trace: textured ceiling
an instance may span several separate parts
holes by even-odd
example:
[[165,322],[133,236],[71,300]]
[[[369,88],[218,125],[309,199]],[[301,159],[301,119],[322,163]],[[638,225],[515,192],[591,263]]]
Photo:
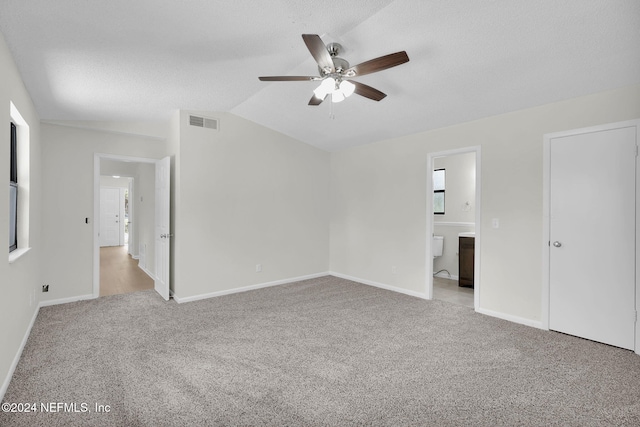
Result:
[[[107,121],[124,120],[166,120],[175,109],[231,112],[321,148],[332,151],[610,89],[640,83],[640,0],[401,0],[301,1],[121,0],[99,1],[73,0],[1,0],[0,5],[0,27],[42,119]],[[340,56],[354,64],[405,49],[411,62],[357,79],[389,95],[379,103],[355,95],[338,104],[325,103],[315,108],[306,105],[317,82],[259,82],[258,75],[316,75],[318,70],[300,35],[304,33],[320,34],[325,42],[337,41],[346,48]]]

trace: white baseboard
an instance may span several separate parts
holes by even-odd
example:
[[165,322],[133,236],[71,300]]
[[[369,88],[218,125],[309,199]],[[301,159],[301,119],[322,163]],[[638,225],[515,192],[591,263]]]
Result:
[[132,259],[137,260],[139,260],[140,256],[139,258],[139,255],[135,255],[131,254]]
[[187,297],[180,297],[174,294],[173,295],[173,299],[178,303],[182,303],[205,299],[242,292],[274,286],[321,277],[332,274],[328,272],[323,272],[314,274],[275,281],[243,287],[203,294]]
[[73,302],[92,299],[98,298],[92,294],[87,295],[83,295],[53,300],[40,301],[39,305],[40,309],[42,307],[68,303]]
[[329,272],[330,275],[364,284],[408,295],[416,297],[423,299],[427,299],[426,293],[418,292],[405,289],[381,283],[368,280],[346,275],[340,273],[334,272]]
[[[426,295],[427,294],[408,290],[401,288],[367,280],[334,272],[330,272],[330,275],[372,286],[424,299],[427,299]],[[528,326],[540,329],[544,329],[542,323],[542,322],[494,311],[480,308],[475,312],[493,317]]]
[[153,274],[144,267],[140,266],[140,264],[138,264],[138,267],[153,280],[155,281],[156,279],[154,274]]
[[540,329],[544,329],[541,321],[537,321],[508,314],[494,311],[481,308],[477,308],[476,312],[493,317],[499,318],[505,320],[516,323]]
[[0,402],[2,402],[9,385],[28,339],[33,326],[38,315],[40,306],[38,305],[35,310],[29,325],[25,333],[18,350],[15,355],[6,377],[3,382],[0,388]]

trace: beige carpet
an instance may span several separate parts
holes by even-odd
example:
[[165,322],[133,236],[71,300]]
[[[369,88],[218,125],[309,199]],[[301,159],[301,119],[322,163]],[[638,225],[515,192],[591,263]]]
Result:
[[[552,332],[542,331],[474,313],[469,308],[438,301],[426,301],[332,277],[323,278],[184,304],[166,303],[152,291],[107,297],[41,309],[4,402],[61,403],[74,404],[79,412],[64,411],[43,413],[39,406],[35,413],[0,413],[1,426],[201,426],[254,425],[289,426],[469,426],[568,426],[640,426],[640,358],[631,352]],[[95,413],[95,404],[110,406],[109,413]]]

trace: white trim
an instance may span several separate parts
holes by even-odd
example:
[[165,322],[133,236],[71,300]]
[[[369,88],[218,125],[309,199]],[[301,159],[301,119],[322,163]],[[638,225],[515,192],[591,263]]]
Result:
[[93,226],[93,276],[93,296],[99,297],[100,271],[100,190],[100,186],[101,182],[100,177],[100,162],[101,156],[98,154],[94,154],[94,203]]
[[542,247],[542,281],[541,304],[541,325],[543,329],[549,330],[549,309],[550,303],[549,299],[550,291],[549,277],[550,271],[550,266],[549,262],[550,252],[549,242],[550,234],[550,217],[549,213],[550,205],[550,143],[551,137],[548,135],[543,135],[543,175],[542,190],[543,194],[542,207],[543,216]]
[[188,297],[179,297],[173,293],[173,299],[178,303],[184,303],[221,296],[269,287],[295,282],[305,280],[317,278],[332,275],[330,272],[323,272],[314,274],[286,279],[248,286],[220,291],[204,294],[196,295]]
[[140,266],[140,264],[138,264],[138,267],[153,280],[155,281],[156,279],[155,275],[153,274],[144,267]]
[[100,158],[119,161],[135,162],[140,163],[146,163],[155,164],[158,159],[138,157],[123,155],[112,154],[104,153],[93,153]]
[[574,129],[546,134],[544,135],[545,141],[547,138],[560,138],[564,137],[597,132],[609,130],[618,129],[629,127],[633,127],[640,128],[640,119],[634,119],[625,121],[610,123],[599,125],[582,128]]
[[[330,275],[368,285],[396,292],[424,299],[428,299],[425,294],[396,287],[367,280],[346,275],[334,272],[330,272]],[[516,323],[540,329],[543,329],[541,322],[508,314],[485,309],[479,308],[474,310],[480,314],[486,315],[497,318]]]
[[[550,265],[549,261],[550,255],[550,161],[550,144],[552,139],[576,135],[630,127],[636,127],[636,147],[639,143],[640,119],[632,120],[600,125],[547,134],[543,135],[543,210],[542,251],[542,266],[541,329],[549,330],[550,300]],[[640,264],[637,260],[637,255],[640,250],[640,157],[636,156],[636,277],[636,300],[635,304],[636,312],[640,310]],[[635,353],[640,355],[640,329],[636,319],[635,336]]]
[[64,298],[52,300],[48,300],[40,301],[39,307],[43,307],[63,304],[80,301],[95,299],[96,297],[90,293],[86,295],[82,295]]
[[16,261],[24,255],[31,250],[31,247],[27,247],[25,248],[19,248],[9,253],[8,261],[10,265]]
[[471,222],[440,222],[434,221],[434,226],[441,226],[462,227],[475,227],[475,223]]
[[475,312],[485,315],[524,325],[540,329],[545,329],[542,324],[542,322],[534,320],[512,315],[481,308],[477,308]]
[[429,299],[425,293],[418,292],[405,289],[394,286],[372,281],[343,274],[335,272],[328,273],[333,276],[367,285],[391,291],[404,294],[415,297],[423,299]]
[[38,314],[40,306],[38,305],[35,310],[31,320],[28,327],[25,332],[24,336],[11,364],[8,371],[6,376],[0,388],[0,402],[2,402],[5,394],[11,381],[16,368],[20,359],[25,346],[28,340],[29,336]]
[[[434,235],[434,226],[441,223],[436,223],[434,218],[433,209],[433,198],[429,196],[433,178],[434,160],[435,158],[468,153],[475,153],[475,224],[475,239],[476,248],[481,248],[481,221],[482,217],[481,200],[481,145],[462,148],[432,153],[428,153],[427,158],[427,173],[426,186],[427,190],[426,205],[426,225],[427,235]],[[427,299],[433,299],[433,259],[431,247],[432,243],[432,239],[426,238],[425,265],[425,294]],[[477,312],[480,306],[481,284],[481,250],[475,250],[474,261],[474,308]]]

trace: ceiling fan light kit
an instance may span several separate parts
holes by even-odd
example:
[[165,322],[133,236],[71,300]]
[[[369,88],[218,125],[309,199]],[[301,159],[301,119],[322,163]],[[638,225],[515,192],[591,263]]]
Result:
[[323,100],[330,94],[332,102],[340,102],[354,93],[355,89],[355,85],[347,80],[342,81],[336,80],[332,77],[328,77],[313,91],[316,98]]
[[378,102],[386,96],[383,92],[362,83],[348,79],[384,70],[410,61],[405,51],[398,52],[373,59],[351,67],[346,60],[337,56],[342,49],[341,45],[337,43],[324,44],[318,35],[312,34],[303,34],[302,37],[307,47],[317,63],[320,76],[278,76],[258,77],[262,81],[321,81],[320,85],[313,91],[314,93],[308,105],[317,106],[330,96],[333,103],[342,101],[354,93]]

